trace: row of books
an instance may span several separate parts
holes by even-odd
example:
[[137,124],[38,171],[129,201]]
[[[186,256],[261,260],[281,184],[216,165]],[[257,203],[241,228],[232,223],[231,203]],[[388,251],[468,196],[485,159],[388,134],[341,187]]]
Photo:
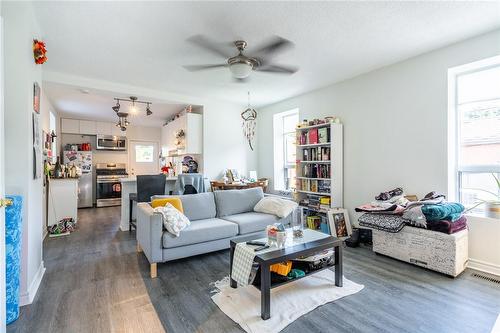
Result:
[[313,148],[304,148],[302,151],[302,160],[305,161],[329,161],[330,159],[330,147],[317,147]]
[[330,127],[321,127],[319,128],[314,128],[306,130],[301,130],[298,135],[297,142],[301,145],[309,144],[328,143],[330,135]]
[[308,164],[304,164],[302,167],[302,175],[303,177],[312,178],[331,178],[331,168],[329,164],[317,164],[312,163]]
[[324,180],[304,179],[300,179],[300,181],[298,185],[298,189],[304,191],[322,193],[330,193],[331,188],[331,184],[330,180]]
[[319,230],[327,234],[330,234],[329,226],[327,217],[322,215],[310,215],[312,216],[307,216],[306,220],[307,228],[315,230]]

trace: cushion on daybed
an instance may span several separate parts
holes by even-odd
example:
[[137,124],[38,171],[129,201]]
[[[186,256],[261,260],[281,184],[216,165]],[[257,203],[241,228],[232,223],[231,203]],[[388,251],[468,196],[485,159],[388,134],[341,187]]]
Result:
[[180,237],[175,237],[168,232],[164,232],[162,242],[164,248],[171,248],[222,239],[236,236],[238,233],[238,227],[236,224],[216,218],[212,218],[210,219],[205,219],[192,221],[190,226],[185,229],[181,232]]
[[233,222],[237,224],[239,228],[239,234],[246,234],[264,230],[267,226],[276,223],[280,221],[280,219],[274,215],[262,213],[254,212],[248,212],[244,213],[226,216],[222,217],[226,220]]
[[237,190],[228,190],[214,191],[216,205],[217,207],[217,216],[220,217],[248,212],[252,212],[255,206],[264,196],[263,191],[261,187],[254,188]]

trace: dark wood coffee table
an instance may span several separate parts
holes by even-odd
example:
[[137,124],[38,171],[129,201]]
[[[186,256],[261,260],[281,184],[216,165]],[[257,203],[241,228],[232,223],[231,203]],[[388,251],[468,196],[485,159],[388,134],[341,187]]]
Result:
[[[304,232],[304,237],[313,239],[297,245],[288,246],[267,252],[256,254],[254,261],[260,265],[260,275],[261,281],[260,286],[255,286],[261,290],[261,317],[264,321],[270,318],[270,289],[274,288],[281,285],[298,280],[294,279],[288,281],[271,284],[271,280],[270,265],[301,257],[302,256],[308,256],[323,250],[333,248],[334,250],[335,285],[339,287],[343,286],[342,279],[343,275],[342,260],[342,240],[328,235],[326,237],[318,239],[324,235],[317,231],[306,229]],[[234,251],[237,243],[245,242],[258,239],[254,236],[241,237],[231,240],[230,245],[230,277],[231,275]],[[229,285],[233,288],[237,288],[237,283],[231,277]],[[306,276],[316,273],[322,270],[330,268],[331,266],[326,267],[306,274]],[[320,235],[313,233],[320,233]]]

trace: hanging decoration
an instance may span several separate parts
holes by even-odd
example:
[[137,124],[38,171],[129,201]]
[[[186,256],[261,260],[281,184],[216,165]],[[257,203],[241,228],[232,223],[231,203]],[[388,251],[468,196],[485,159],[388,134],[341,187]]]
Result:
[[34,39],[33,42],[33,51],[34,59],[36,64],[42,64],[46,62],[47,58],[46,54],[47,52],[46,47],[44,42],[36,39]]
[[250,106],[250,92],[248,92],[248,105],[247,109],[242,112],[241,115],[243,121],[242,125],[243,129],[243,133],[246,138],[248,141],[250,149],[253,151],[254,149],[252,145],[255,135],[256,125],[257,111]]

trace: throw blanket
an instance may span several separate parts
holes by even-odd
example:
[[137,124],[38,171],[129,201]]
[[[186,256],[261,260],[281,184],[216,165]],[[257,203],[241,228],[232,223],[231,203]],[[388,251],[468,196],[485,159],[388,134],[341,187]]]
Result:
[[446,233],[448,234],[452,234],[465,229],[467,228],[467,220],[465,216],[461,216],[459,219],[453,222],[449,220],[429,221],[427,223],[427,227],[429,230]]
[[422,206],[422,212],[425,216],[427,221],[448,220],[455,221],[459,219],[461,215],[464,210],[464,206],[459,203],[443,203],[438,205],[426,205]]
[[231,278],[237,282],[240,285],[244,286],[249,284],[250,275],[255,255],[254,247],[246,245],[245,242],[236,244],[232,265]]
[[388,232],[392,233],[396,233],[402,230],[405,225],[410,221],[401,217],[403,216],[388,214],[382,214],[380,213],[376,214],[364,213],[358,220],[360,225],[366,227],[374,229]]

